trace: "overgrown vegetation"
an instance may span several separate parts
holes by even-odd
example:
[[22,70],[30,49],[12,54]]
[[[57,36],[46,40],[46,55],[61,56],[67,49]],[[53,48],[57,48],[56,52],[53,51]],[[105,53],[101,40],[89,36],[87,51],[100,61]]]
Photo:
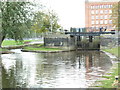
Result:
[[112,8],[112,12],[111,16],[113,27],[115,27],[116,30],[120,31],[120,2],[119,2],[115,4],[114,4]]

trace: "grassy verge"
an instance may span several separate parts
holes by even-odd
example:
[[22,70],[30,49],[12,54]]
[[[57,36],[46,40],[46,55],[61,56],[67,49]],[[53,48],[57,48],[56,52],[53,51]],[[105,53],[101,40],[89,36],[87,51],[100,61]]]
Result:
[[0,48],[0,54],[6,54],[15,53],[7,49],[4,49]]
[[[113,73],[106,73],[106,75],[102,77],[107,79],[105,80],[96,81],[101,84],[95,87],[111,88],[118,88],[118,84],[114,85],[113,85],[115,82],[115,76],[116,76],[120,76],[120,70],[119,72],[120,64],[120,63],[116,63],[118,64],[114,64],[110,71],[111,72]],[[120,47],[114,47],[116,48],[106,49],[102,50],[110,53],[118,57],[119,56],[118,52],[120,49]],[[120,81],[120,77],[119,77],[119,81]]]
[[0,51],[7,51],[9,50],[5,49],[0,48]]
[[39,47],[26,47],[22,48],[25,50],[38,51],[61,51],[63,49],[57,48],[51,48]]
[[26,43],[34,41],[39,41],[37,40],[25,40],[22,42],[16,42],[13,40],[4,40],[2,44],[2,46],[6,46],[19,45],[24,45]]
[[[116,76],[120,75],[120,72],[117,72],[120,70],[118,70],[120,67],[120,63],[117,63],[116,65],[115,63],[113,67],[115,68],[113,68],[109,71],[113,73],[106,73],[106,75],[101,77],[106,78],[106,80],[102,80],[96,82],[101,84],[95,87],[109,88],[118,88],[118,84],[115,84],[115,76]],[[119,78],[119,80],[120,80],[120,79]],[[113,86],[113,84],[114,84],[114,85]]]
[[112,54],[118,57],[119,56],[120,46],[118,47],[117,47],[109,49],[103,49],[103,50]]

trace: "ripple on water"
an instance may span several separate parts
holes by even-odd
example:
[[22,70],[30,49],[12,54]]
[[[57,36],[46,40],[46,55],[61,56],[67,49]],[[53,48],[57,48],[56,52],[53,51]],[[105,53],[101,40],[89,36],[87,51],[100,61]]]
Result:
[[[13,85],[13,88],[16,87],[33,88],[41,88],[39,87],[48,88],[86,88],[90,85],[96,80],[100,77],[112,66],[110,58],[102,53],[101,55],[100,52],[75,52],[77,51],[73,52],[53,53],[45,54],[47,53],[38,53],[22,52],[18,50],[12,50],[16,52],[15,54],[11,54],[3,55],[1,56],[3,67],[2,74],[6,73],[3,78],[4,82],[3,81],[4,87],[10,87],[9,84],[9,82],[16,82],[16,85]],[[7,71],[8,69],[9,71],[9,72]]]

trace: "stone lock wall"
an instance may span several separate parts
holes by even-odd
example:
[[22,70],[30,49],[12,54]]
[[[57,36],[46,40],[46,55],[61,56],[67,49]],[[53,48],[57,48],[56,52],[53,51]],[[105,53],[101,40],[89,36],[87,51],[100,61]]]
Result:
[[120,37],[119,39],[118,34],[114,34],[116,35],[107,35],[109,36],[105,35],[101,36],[100,39],[100,44],[101,46],[100,45],[101,49],[103,49],[116,47],[120,45]]
[[92,42],[91,40],[90,42],[91,39],[88,37],[73,36],[61,34],[60,35],[58,34],[52,35],[54,34],[44,37],[44,46],[47,47],[57,47],[61,48],[65,50],[69,50],[84,49],[98,49],[99,50],[100,49],[100,45],[99,36],[98,37],[94,36],[96,37],[92,37]]
[[73,37],[68,36],[70,35],[60,34],[51,34],[53,35],[48,35],[44,37],[44,46],[47,47],[57,47],[61,48],[65,50],[75,50],[75,38]]

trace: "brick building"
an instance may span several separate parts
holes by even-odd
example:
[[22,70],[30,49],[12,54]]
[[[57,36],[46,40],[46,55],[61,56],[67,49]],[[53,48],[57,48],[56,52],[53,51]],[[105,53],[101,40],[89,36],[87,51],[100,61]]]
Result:
[[113,27],[111,18],[112,8],[113,4],[115,4],[119,2],[117,1],[112,2],[108,1],[95,2],[91,2],[87,0],[86,0],[85,5],[85,27],[90,27],[86,30],[89,31],[99,31],[99,28],[102,27],[105,29],[106,27],[107,31],[114,29],[114,27]]

